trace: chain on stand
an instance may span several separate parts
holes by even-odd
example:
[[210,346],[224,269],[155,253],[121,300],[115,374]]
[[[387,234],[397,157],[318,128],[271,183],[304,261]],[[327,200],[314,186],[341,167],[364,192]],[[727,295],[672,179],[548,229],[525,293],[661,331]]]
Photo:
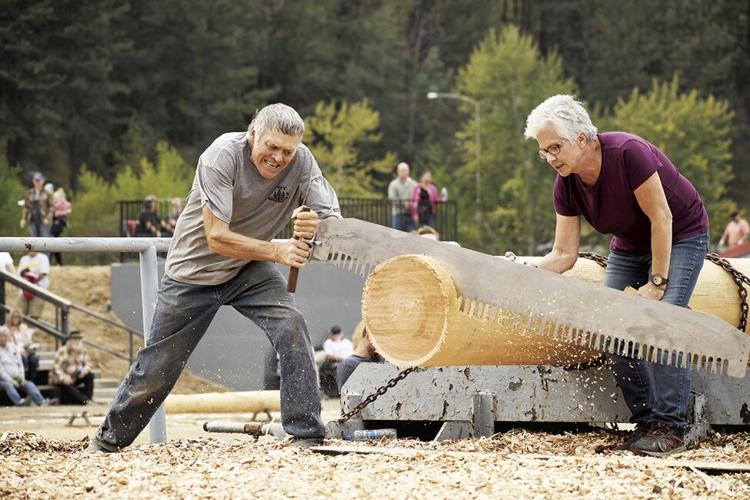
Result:
[[750,279],[745,275],[733,267],[727,260],[722,258],[717,253],[710,253],[706,255],[706,259],[712,262],[720,267],[730,274],[738,287],[738,293],[741,302],[740,307],[741,313],[739,323],[737,327],[740,330],[744,332],[747,324],[748,309],[749,309],[747,301],[747,291],[744,286],[744,284],[750,285]]
[[[717,265],[729,273],[738,287],[738,292],[741,302],[740,307],[741,311],[739,323],[737,328],[744,332],[746,327],[749,307],[747,301],[747,291],[743,285],[750,285],[750,279],[745,275],[733,267],[727,260],[720,257],[715,253],[710,253],[706,255],[706,259]],[[360,413],[365,408],[384,394],[391,388],[395,387],[399,382],[419,368],[415,366],[404,369],[346,413],[341,416],[337,421],[340,425]],[[598,254],[591,252],[579,252],[579,257],[590,259],[606,269],[607,267],[607,258]]]
[[607,268],[607,258],[593,252],[579,252],[578,256],[580,257],[589,259],[595,262],[605,269]]
[[405,378],[411,373],[418,369],[418,367],[414,366],[403,370],[354,407],[349,411],[342,415],[337,421],[337,423],[342,424],[360,413],[365,408],[384,394],[391,388],[395,387],[399,382]]
[[[738,293],[740,300],[740,318],[737,328],[744,332],[747,325],[748,312],[750,308],[747,302],[747,291],[744,285],[750,286],[750,278],[733,267],[729,261],[721,257],[715,253],[708,253],[705,258],[725,270],[732,277],[738,288]],[[604,268],[607,268],[607,258],[592,252],[580,252],[578,257],[586,258],[592,260]]]

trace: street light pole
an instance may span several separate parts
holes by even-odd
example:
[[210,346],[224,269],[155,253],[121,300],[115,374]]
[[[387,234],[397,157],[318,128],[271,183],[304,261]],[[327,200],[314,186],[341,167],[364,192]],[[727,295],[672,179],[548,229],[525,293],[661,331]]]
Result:
[[475,221],[478,241],[482,241],[481,226],[481,167],[480,169],[481,161],[481,115],[480,102],[477,100],[465,95],[456,93],[430,92],[426,95],[428,99],[437,99],[441,98],[461,100],[473,104],[475,108],[474,112],[476,125],[475,135],[476,157],[476,163],[475,180],[476,184],[475,193]]

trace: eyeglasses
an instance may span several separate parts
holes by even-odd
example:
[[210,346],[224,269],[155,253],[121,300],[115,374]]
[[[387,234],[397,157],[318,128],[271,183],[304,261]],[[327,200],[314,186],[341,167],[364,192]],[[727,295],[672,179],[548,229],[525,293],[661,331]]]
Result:
[[542,161],[547,161],[548,155],[556,158],[560,152],[564,143],[560,143],[556,144],[551,144],[548,148],[544,149],[539,149],[538,154]]

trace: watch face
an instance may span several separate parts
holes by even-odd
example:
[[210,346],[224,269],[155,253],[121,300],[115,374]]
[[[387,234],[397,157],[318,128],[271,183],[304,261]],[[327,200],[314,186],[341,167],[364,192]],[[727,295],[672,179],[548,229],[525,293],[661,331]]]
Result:
[[665,280],[664,279],[661,275],[655,274],[654,274],[651,279],[652,283],[657,286],[661,286],[663,285]]

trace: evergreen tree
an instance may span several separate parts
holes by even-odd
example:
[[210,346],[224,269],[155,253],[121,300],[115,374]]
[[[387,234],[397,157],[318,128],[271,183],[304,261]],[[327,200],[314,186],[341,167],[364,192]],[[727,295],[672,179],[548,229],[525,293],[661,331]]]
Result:
[[19,234],[19,222],[21,218],[21,208],[18,204],[18,201],[24,199],[25,189],[19,180],[19,168],[15,168],[10,165],[0,152],[0,236],[14,236]]
[[[458,91],[481,104],[481,156],[477,161],[475,136],[476,126],[471,103],[462,104],[468,116],[460,134],[465,163],[457,170],[463,236],[470,237],[470,244],[492,253],[500,253],[510,249],[534,255],[536,245],[553,238],[554,216],[551,201],[551,192],[554,172],[539,161],[535,153],[537,145],[524,139],[523,133],[528,112],[550,95],[575,92],[575,84],[562,76],[562,61],[554,52],[543,58],[531,38],[520,34],[518,28],[510,26],[498,34],[491,32],[474,51],[468,64],[459,71]],[[478,171],[481,176],[479,191],[482,224],[478,229],[472,216],[475,212],[476,178]]]
[[611,127],[640,135],[661,149],[698,190],[707,210],[715,232],[719,232],[723,222],[735,208],[735,203],[726,197],[729,183],[732,179],[731,164],[731,132],[732,114],[726,101],[711,97],[701,98],[696,90],[680,94],[680,80],[676,77],[667,83],[654,82],[650,91],[644,94],[634,89],[628,99],[619,101],[615,107]]
[[383,196],[384,187],[375,183],[379,176],[391,172],[395,164],[395,157],[389,154],[380,160],[372,161],[363,161],[358,154],[363,144],[380,142],[381,136],[378,131],[379,123],[379,115],[369,107],[367,101],[350,104],[345,102],[339,105],[320,103],[315,107],[315,115],[306,119],[309,139],[307,143],[314,155],[323,173],[340,197],[367,197],[378,198]]

